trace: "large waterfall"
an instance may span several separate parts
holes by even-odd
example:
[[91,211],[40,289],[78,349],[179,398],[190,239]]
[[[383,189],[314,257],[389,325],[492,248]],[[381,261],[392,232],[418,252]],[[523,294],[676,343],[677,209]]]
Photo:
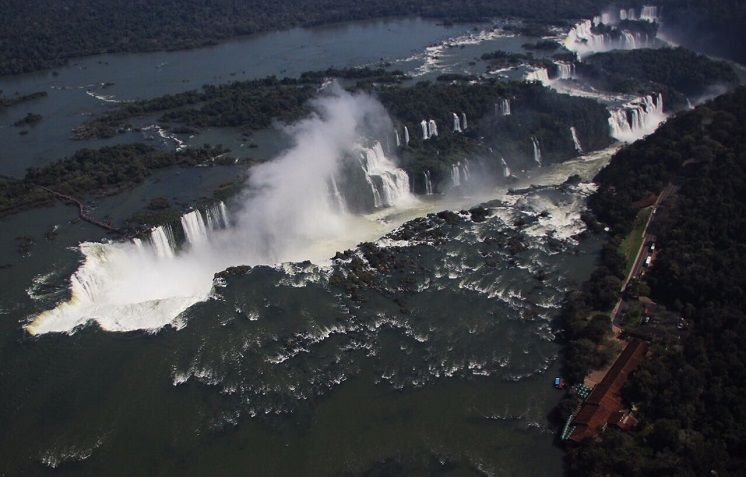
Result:
[[659,22],[658,15],[658,8],[655,6],[643,6],[640,16],[640,20],[652,22]]
[[453,117],[453,132],[462,132],[462,131],[459,118],[457,114],[456,113],[452,113]]
[[423,119],[420,124],[421,127],[422,137],[423,140],[427,140],[429,138],[428,129],[428,123],[427,121]]
[[611,131],[611,136],[620,141],[625,142],[632,142],[639,139],[648,134],[652,133],[664,121],[666,116],[663,112],[663,98],[661,93],[654,96],[650,95],[638,98],[625,104],[621,107],[612,111],[609,119],[609,123]]
[[376,143],[372,148],[362,148],[360,154],[362,167],[373,198],[375,208],[393,206],[402,199],[410,196],[409,183],[409,178],[406,172],[398,167],[386,157],[380,143]]
[[575,65],[572,63],[559,62],[555,64],[557,64],[558,76],[559,79],[569,79],[574,78],[575,74]]
[[186,324],[180,316],[186,309],[210,296],[215,273],[235,265],[268,265],[307,260],[324,263],[337,251],[380,236],[382,227],[377,220],[353,215],[349,200],[364,198],[367,212],[376,207],[405,206],[411,197],[408,176],[386,157],[380,143],[372,143],[370,137],[388,138],[393,125],[381,104],[366,94],[353,95],[333,86],[326,95],[312,103],[316,114],[285,128],[294,145],[275,158],[252,168],[244,194],[236,198],[228,221],[225,205],[219,204],[207,210],[191,210],[171,227],[166,225],[152,229],[149,240],[80,244],[83,263],[70,279],[70,299],[37,316],[25,328],[31,333],[70,332],[90,322],[110,331],[157,330],[169,324],[179,327]]

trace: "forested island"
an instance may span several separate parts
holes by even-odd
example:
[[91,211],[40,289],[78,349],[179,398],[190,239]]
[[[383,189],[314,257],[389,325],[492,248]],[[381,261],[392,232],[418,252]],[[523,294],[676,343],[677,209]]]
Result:
[[[508,0],[490,1],[484,0],[431,2],[420,0],[405,2],[392,2],[385,0],[354,2],[347,0],[253,2],[249,3],[220,0],[201,1],[197,0],[152,2],[140,0],[123,4],[106,0],[88,0],[72,3],[44,0],[32,4],[18,0],[6,1],[0,24],[0,75],[15,74],[63,66],[73,58],[113,52],[141,52],[204,47],[238,36],[300,26],[309,26],[359,20],[417,15],[447,22],[482,21],[497,17],[517,17],[540,23],[563,23],[580,18],[590,18],[608,6],[608,0],[559,1],[535,0],[518,3]],[[741,27],[746,23],[746,4],[739,0],[714,0],[691,2],[662,0],[655,3],[663,8],[674,30],[686,32],[683,38],[712,52],[743,61],[746,53]],[[619,7],[641,7],[642,1],[628,1]],[[533,29],[540,35],[544,28]]]
[[567,468],[570,475],[741,475],[746,464],[744,420],[746,385],[746,354],[741,343],[746,332],[744,314],[746,281],[742,271],[746,266],[744,210],[746,193],[746,87],[726,94],[691,111],[676,115],[652,135],[621,150],[595,179],[600,187],[589,203],[592,213],[611,228],[612,234],[604,254],[604,264],[580,292],[572,294],[563,312],[569,339],[564,360],[573,380],[579,379],[591,368],[602,365],[606,357],[596,351],[610,331],[608,318],[601,314],[587,322],[592,310],[610,310],[624,272],[617,248],[622,238],[631,232],[637,211],[631,204],[651,194],[660,194],[668,183],[675,185],[676,191],[657,212],[653,232],[657,237],[658,256],[645,281],[651,298],[692,324],[692,329],[678,340],[656,340],[651,353],[623,390],[624,397],[642,419],[633,433],[610,427],[601,435],[569,450]]

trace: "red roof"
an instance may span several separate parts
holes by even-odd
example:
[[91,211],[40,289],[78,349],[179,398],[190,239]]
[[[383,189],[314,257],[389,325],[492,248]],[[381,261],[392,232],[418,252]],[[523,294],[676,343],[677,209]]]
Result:
[[580,410],[571,423],[576,429],[567,437],[576,442],[592,437],[605,427],[608,422],[618,420],[618,413],[623,407],[620,390],[627,381],[629,374],[641,363],[649,346],[643,341],[633,339],[625,348],[609,370],[602,381],[595,387],[583,404]]

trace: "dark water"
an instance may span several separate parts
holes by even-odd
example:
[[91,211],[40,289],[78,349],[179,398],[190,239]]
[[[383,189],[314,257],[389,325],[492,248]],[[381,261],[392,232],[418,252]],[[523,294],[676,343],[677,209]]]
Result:
[[[308,263],[258,267],[215,288],[211,298],[188,309],[177,323],[155,332],[108,333],[92,325],[68,334],[29,335],[22,327],[35,315],[69,298],[68,279],[82,260],[77,243],[105,239],[104,233],[76,219],[76,209],[60,206],[0,219],[0,275],[0,383],[0,475],[348,475],[372,470],[384,475],[560,475],[562,455],[546,416],[560,397],[550,386],[558,365],[553,320],[565,291],[588,277],[598,253],[598,239],[574,240],[573,235],[583,229],[579,216],[587,186],[567,189],[547,188],[510,196],[494,190],[487,222],[475,222],[463,215],[453,225],[433,218],[419,223],[433,234],[417,234],[406,242],[390,237],[379,242],[391,266],[364,269],[376,279],[353,299],[334,276],[350,277],[353,267],[345,261],[316,265]],[[6,111],[0,119],[4,126],[28,108],[46,118],[25,137],[9,126],[1,130],[0,172],[19,176],[29,166],[47,163],[82,146],[66,139],[70,129],[110,104],[86,94],[89,87],[120,100],[178,91],[204,83],[274,74],[287,76],[318,67],[370,64],[384,58],[422,76],[486,66],[469,64],[484,51],[518,48],[526,39],[459,40],[426,52],[427,45],[464,34],[467,28],[448,29],[420,20],[396,20],[313,30],[294,30],[237,41],[206,50],[145,55],[113,55],[79,61],[55,77],[46,73],[2,80],[0,87],[7,94],[47,90],[50,97]],[[186,203],[241,171],[237,167],[165,172],[125,195],[100,201],[95,212],[121,220],[158,195]],[[523,183],[559,184],[573,172],[588,178],[606,162],[596,158],[537,172]],[[278,148],[278,132],[265,132],[266,149],[256,152],[270,158]],[[230,132],[208,131],[204,137],[237,140]],[[102,92],[97,85],[106,80],[116,84]],[[88,147],[111,142],[89,141]]]

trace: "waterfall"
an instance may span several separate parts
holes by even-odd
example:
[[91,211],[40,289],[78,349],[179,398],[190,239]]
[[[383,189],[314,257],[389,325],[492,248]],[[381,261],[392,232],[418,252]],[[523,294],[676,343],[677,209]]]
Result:
[[612,111],[609,119],[609,123],[611,130],[611,136],[620,141],[625,142],[632,142],[642,137],[655,131],[661,122],[665,120],[665,115],[663,112],[663,97],[660,93],[655,96],[651,95],[638,98],[625,104],[620,108]]
[[151,230],[150,237],[150,242],[158,258],[170,258],[174,256],[175,242],[172,230],[169,225],[162,225]]
[[199,210],[194,210],[182,216],[180,220],[187,242],[192,246],[199,246],[204,245],[207,241],[207,227],[203,218]]
[[453,115],[453,132],[462,132],[458,115],[456,113],[452,113]]
[[632,21],[636,20],[636,14],[634,8],[631,8],[627,10],[621,9],[619,13],[619,16],[621,20],[628,20]]
[[537,139],[533,137],[532,138],[533,150],[534,160],[538,165],[540,167],[542,166],[541,153],[540,147]]
[[337,212],[341,213],[346,211],[346,209],[343,197],[339,190],[336,180],[334,176],[332,176],[330,182],[333,204]]
[[461,126],[462,130],[466,130],[467,128],[467,119],[466,114],[462,112],[462,122]]
[[399,147],[401,146],[401,142],[398,130],[394,130],[396,142],[396,146]]
[[568,63],[558,62],[557,65],[558,71],[558,75],[559,79],[570,79],[574,77],[575,73],[575,65],[572,63]]
[[577,152],[581,154],[583,153],[583,150],[579,141],[577,134],[577,132],[574,126],[573,125],[570,129],[571,134],[574,145]]
[[410,138],[408,129],[405,125],[404,128],[404,144],[407,145],[409,144]]
[[655,6],[643,6],[640,16],[640,20],[651,22],[653,23],[658,22],[658,8]]
[[458,164],[453,164],[451,170],[451,183],[453,187],[457,187],[461,185],[460,164],[461,163],[456,163]]
[[510,177],[511,175],[511,171],[506,162],[504,158],[501,158],[501,160],[503,168],[503,177],[506,178]]
[[434,194],[433,193],[433,188],[430,173],[428,170],[423,173],[424,177],[425,189],[425,194],[429,196]]
[[550,83],[549,82],[548,70],[545,68],[539,68],[528,73],[526,79],[528,81],[538,81],[544,84]]
[[406,172],[401,169],[397,168],[393,162],[386,158],[380,143],[376,143],[372,148],[363,148],[360,156],[365,178],[371,190],[374,200],[374,206],[377,208],[395,205],[400,199],[410,197],[409,184],[409,178]]
[[428,123],[427,121],[423,119],[421,123],[420,122],[422,133],[422,139],[426,141],[429,137],[428,130]]
[[428,123],[428,137],[438,136],[438,132],[436,123],[435,121],[431,119]]
[[598,18],[593,21],[587,20],[578,23],[572,28],[563,42],[564,46],[569,50],[577,54],[579,59],[589,54],[617,49],[634,49],[648,46],[650,40],[647,36],[643,36],[639,33],[634,34],[623,30],[618,30],[620,34],[617,38],[609,34],[593,33],[593,27],[596,22]]
[[511,108],[510,101],[507,99],[501,99],[499,105],[499,109],[500,113],[502,116],[506,116],[511,115]]
[[210,208],[205,211],[206,215],[207,225],[209,230],[214,230],[228,227],[229,223],[228,221],[227,210],[225,205],[222,201]]

